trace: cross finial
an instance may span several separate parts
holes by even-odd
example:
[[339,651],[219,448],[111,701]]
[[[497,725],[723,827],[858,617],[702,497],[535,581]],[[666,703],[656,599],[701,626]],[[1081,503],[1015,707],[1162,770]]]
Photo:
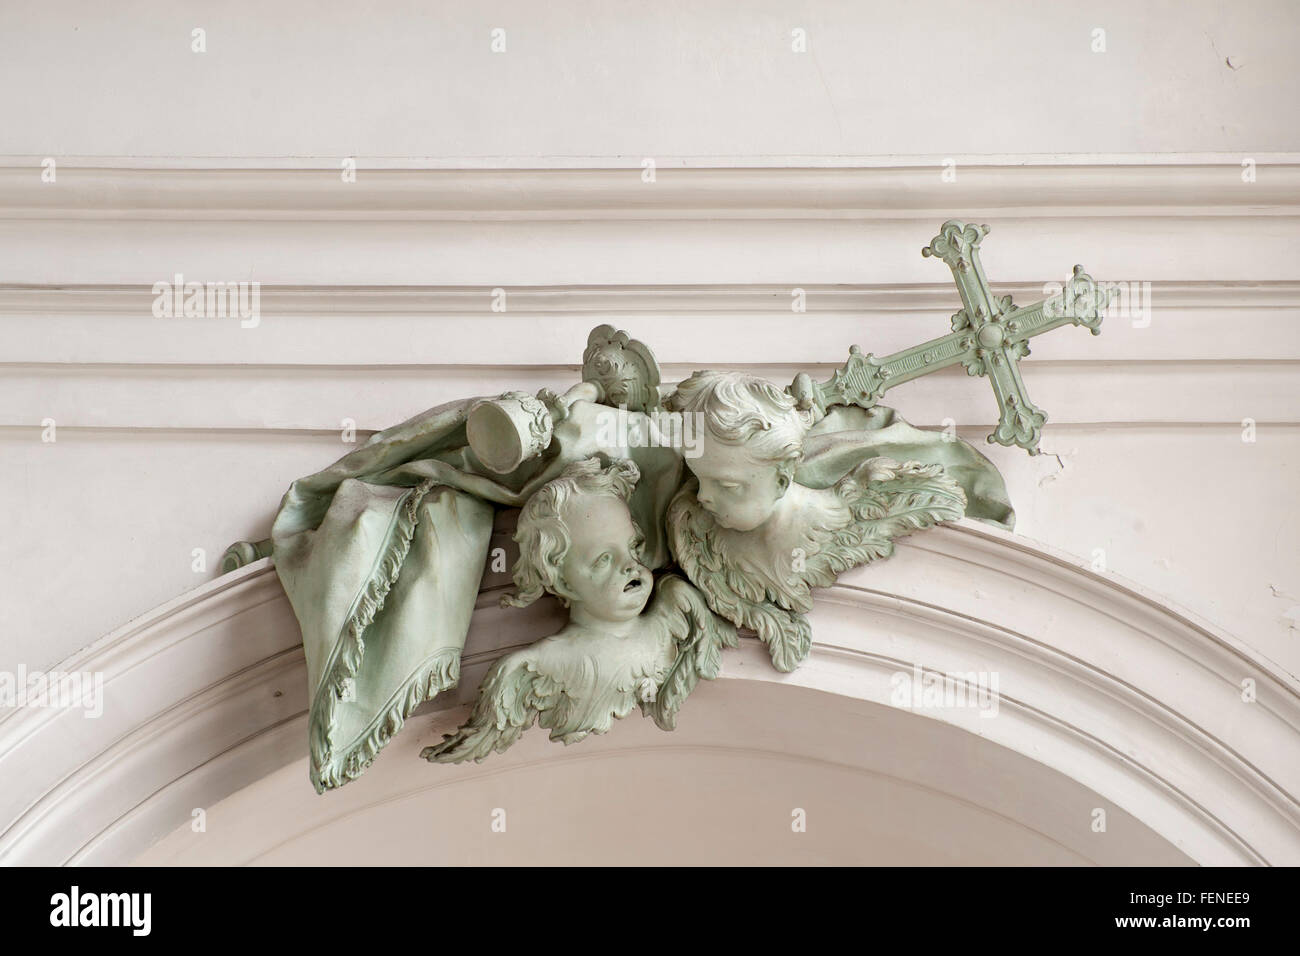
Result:
[[987,441],[1023,447],[1031,454],[1039,454],[1038,443],[1047,415],[1030,401],[1020,375],[1018,360],[1029,353],[1028,338],[1067,324],[1082,325],[1097,335],[1108,296],[1078,264],[1060,294],[1021,309],[1014,306],[1010,296],[993,296],[979,258],[979,246],[991,227],[948,220],[921,254],[940,258],[951,268],[964,307],[952,316],[952,333],[880,359],[854,348],[847,363],[827,382],[815,383],[806,373],[797,377],[789,390],[801,406],[823,414],[828,406],[840,404],[872,408],[888,389],[954,364],[962,364],[970,375],[988,376],[1000,410],[999,423]]

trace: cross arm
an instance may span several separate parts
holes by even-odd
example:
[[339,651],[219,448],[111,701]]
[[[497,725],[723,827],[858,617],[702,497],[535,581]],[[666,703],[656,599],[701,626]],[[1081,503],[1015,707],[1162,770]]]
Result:
[[1109,296],[1083,269],[1081,265],[1075,264],[1071,278],[1065,284],[1060,293],[1028,306],[1014,307],[1005,315],[1006,341],[1011,344],[1027,341],[1031,337],[1068,325],[1086,327],[1095,336],[1100,334],[1100,328]]
[[[821,412],[833,405],[857,405],[869,409],[890,389],[950,366],[969,363],[982,350],[979,333],[963,323],[963,312],[953,316],[954,325],[963,325],[959,330],[883,357],[865,354],[855,345],[851,347],[848,361],[825,382],[816,382],[806,374],[798,375],[789,390],[802,407],[817,407]],[[1098,336],[1107,294],[1077,265],[1059,294],[1023,307],[1013,307],[1004,316],[1002,342],[1010,346],[1025,342],[1032,337],[1065,325],[1083,326]],[[986,333],[985,338],[992,338],[994,333]]]
[[855,405],[865,408],[873,407],[889,389],[943,368],[962,362],[969,350],[969,333],[955,332],[879,359],[871,353],[864,354],[856,344],[851,347],[848,361],[825,382],[815,382],[807,373],[800,373],[788,389],[801,408],[815,408],[819,415],[824,415],[827,408],[836,405]]
[[993,296],[979,260],[978,246],[990,227],[969,225],[955,220],[948,222],[923,253],[941,258],[951,267],[965,308],[952,315],[952,333],[879,359],[853,345],[848,361],[827,382],[816,382],[806,372],[797,376],[788,390],[800,407],[820,418],[831,405],[875,406],[888,389],[958,363],[963,364],[969,374],[989,377],[1000,411],[999,424],[988,441],[1021,446],[1034,455],[1046,414],[1028,399],[1017,361],[1029,353],[1028,339],[1067,324],[1086,327],[1097,336],[1108,296],[1078,264],[1059,293],[1029,306],[1015,307],[1010,296]]

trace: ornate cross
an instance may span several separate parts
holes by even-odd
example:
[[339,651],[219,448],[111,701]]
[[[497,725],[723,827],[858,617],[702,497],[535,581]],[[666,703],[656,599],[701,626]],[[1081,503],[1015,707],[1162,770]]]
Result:
[[989,377],[1000,409],[999,423],[987,441],[1023,447],[1032,455],[1039,454],[1038,443],[1047,415],[1028,398],[1017,361],[1029,353],[1028,339],[1066,324],[1087,327],[1097,336],[1108,295],[1076,264],[1061,293],[1029,306],[1015,307],[1010,296],[995,297],[991,291],[979,257],[979,245],[991,227],[949,220],[921,255],[941,258],[952,270],[964,307],[952,316],[952,333],[879,359],[853,345],[848,362],[825,383],[816,383],[806,374],[798,375],[789,390],[803,408],[816,408],[821,414],[832,405],[874,406],[888,389],[960,362],[969,374]]

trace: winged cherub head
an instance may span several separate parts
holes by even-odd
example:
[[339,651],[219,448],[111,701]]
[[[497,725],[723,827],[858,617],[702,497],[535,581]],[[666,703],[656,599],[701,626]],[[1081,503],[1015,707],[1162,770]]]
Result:
[[792,484],[795,469],[803,453],[803,439],[811,423],[807,413],[799,412],[792,397],[764,379],[740,372],[699,371],[680,384],[668,401],[669,410],[703,416],[702,445],[700,457],[686,459],[686,464],[698,480],[697,502],[724,528],[743,532],[755,530],[769,520]]
[[515,539],[522,551],[513,573],[518,591],[503,602],[524,607],[550,591],[570,607],[570,620],[561,631],[500,658],[486,674],[470,719],[440,743],[422,750],[423,758],[445,764],[479,759],[508,748],[535,722],[551,731],[551,738],[569,744],[606,731],[638,705],[666,731],[675,727],[678,709],[699,680],[718,677],[722,647],[736,647],[735,629],[709,610],[703,597],[682,578],[668,573],[659,577],[649,609],[651,573],[639,560],[641,538],[625,502],[640,474],[632,461],[617,460],[605,468],[598,457],[572,464],[533,495],[522,510]]
[[631,517],[626,501],[640,476],[636,465],[628,460],[616,460],[606,468],[595,457],[569,465],[558,478],[549,482],[530,498],[521,512],[514,540],[520,545],[520,555],[512,573],[518,591],[503,598],[503,603],[518,607],[528,606],[547,592],[556,595],[569,610],[574,623],[623,623],[640,616],[651,594],[652,573],[640,560],[643,537]]
[[963,489],[939,465],[896,461],[885,457],[865,458],[830,488],[809,487],[795,481],[795,470],[803,456],[803,440],[811,424],[789,395],[763,380],[741,372],[699,371],[680,385],[668,403],[671,410],[703,415],[702,455],[685,461],[698,481],[685,483],[670,504],[666,517],[673,554],[713,611],[734,624],[754,629],[768,646],[776,667],[791,671],[809,653],[812,632],[804,616],[812,607],[811,588],[832,586],[839,573],[892,553],[892,539],[943,520],[957,520],[965,510]]

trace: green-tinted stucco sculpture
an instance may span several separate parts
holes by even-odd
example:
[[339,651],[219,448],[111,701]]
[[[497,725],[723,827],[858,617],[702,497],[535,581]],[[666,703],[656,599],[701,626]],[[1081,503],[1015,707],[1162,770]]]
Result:
[[800,407],[820,412],[834,405],[874,406],[888,389],[960,362],[971,376],[989,376],[1000,412],[999,424],[987,441],[1023,447],[1032,455],[1039,454],[1038,443],[1047,415],[1029,400],[1018,366],[1019,359],[1029,354],[1028,339],[1067,324],[1087,327],[1097,336],[1108,296],[1078,264],[1059,294],[1025,307],[1015,307],[1010,296],[993,296],[979,256],[979,246],[991,227],[948,220],[921,254],[941,258],[952,270],[964,308],[953,314],[951,333],[880,359],[853,346],[849,361],[826,383],[815,383],[808,375],[798,375],[790,388]]
[[[891,387],[956,363],[993,382],[1000,422],[989,440],[1035,450],[1045,415],[1028,400],[1017,364],[1032,336],[1067,323],[1098,329],[1106,297],[1078,266],[1060,294],[1022,309],[990,293],[977,250],[988,229],[950,220],[925,249],[951,266],[963,301],[950,334],[880,360],[853,347],[847,364],[823,384],[802,373],[786,391],[742,372],[698,372],[675,389],[663,387],[651,349],[608,325],[593,329],[583,356],[582,381],[565,392],[474,397],[448,403],[377,434],[322,472],[294,481],[283,499],[268,541],[239,543],[226,552],[224,570],[270,553],[302,629],[312,699],[309,719],[310,777],[319,791],[337,787],[360,775],[417,706],[460,681],[460,660],[485,566],[495,512],[521,508],[518,604],[549,591],[570,603],[570,626],[495,665],[467,725],[424,755],[435,763],[480,758],[513,742],[535,719],[566,742],[603,731],[638,704],[666,729],[700,677],[713,678],[737,625],[757,631],[778,670],[791,670],[809,654],[811,588],[830,585],[845,569],[889,556],[898,536],[964,516],[1011,528],[1015,520],[1002,478],[987,459],[962,439],[915,428],[877,401]],[[609,577],[566,564],[589,551],[614,555],[627,574]]]
[[811,630],[803,614],[812,609],[811,586],[831,586],[840,572],[892,554],[893,539],[945,520],[957,520],[965,514],[966,493],[941,465],[874,457],[860,461],[828,488],[800,482],[796,468],[804,458],[804,438],[812,424],[787,393],[756,377],[739,372],[698,372],[680,385],[668,401],[671,410],[700,417],[703,424],[702,454],[686,463],[693,476],[675,497],[667,514],[672,552],[690,580],[703,591],[712,609],[734,623],[757,631],[778,670],[791,671],[810,653]]
[[654,599],[649,609],[653,572],[641,563],[643,538],[626,504],[640,473],[630,460],[616,460],[605,468],[598,457],[569,465],[560,477],[545,484],[523,508],[515,538],[521,549],[514,571],[517,593],[503,597],[505,606],[526,606],[550,592],[569,608],[570,622],[558,633],[500,659],[487,674],[469,722],[456,733],[421,753],[427,760],[446,763],[482,759],[513,744],[536,720],[554,739],[569,744],[606,731],[638,705],[664,730],[673,730],[680,705],[699,680],[717,677],[723,646],[736,646],[736,628],[711,612],[700,594],[678,575],[664,573],[653,585]]

